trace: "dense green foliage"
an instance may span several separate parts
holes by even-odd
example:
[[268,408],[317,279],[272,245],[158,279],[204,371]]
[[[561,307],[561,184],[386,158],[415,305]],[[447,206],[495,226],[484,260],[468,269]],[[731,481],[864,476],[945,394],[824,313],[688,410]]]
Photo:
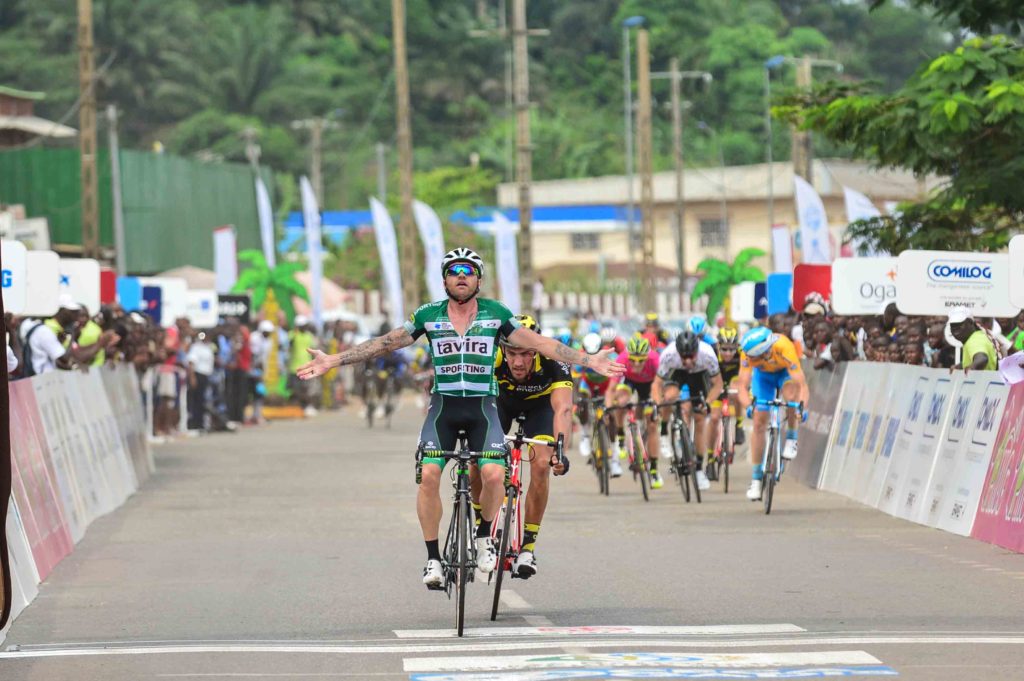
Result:
[[901,206],[901,214],[858,223],[850,231],[877,247],[895,253],[908,248],[979,250],[1001,250],[1012,234],[1024,228],[1024,194],[1021,190],[1021,179],[1024,175],[1024,48],[1002,36],[969,39],[965,44],[923,65],[904,87],[889,95],[864,92],[860,87],[827,87],[792,97],[787,106],[777,108],[777,112],[835,141],[850,145],[856,154],[884,166],[908,168],[919,175],[935,174],[949,179],[925,202]]
[[[98,85],[98,101],[121,106],[124,143],[144,148],[159,140],[171,151],[203,158],[244,160],[243,129],[256,129],[264,163],[283,173],[302,173],[308,161],[306,132],[290,127],[294,119],[332,115],[340,126],[325,133],[326,207],[363,207],[375,186],[373,147],[378,140],[391,145],[394,135],[394,103],[389,2],[375,0],[94,0],[97,65],[104,66]],[[684,96],[693,101],[686,152],[691,162],[715,164],[718,154],[714,139],[696,133],[692,121],[701,119],[717,132],[728,164],[763,160],[763,61],[774,54],[809,54],[843,61],[848,78],[878,80],[886,91],[899,87],[921,60],[941,53],[950,38],[940,24],[916,10],[888,5],[869,13],[867,0],[529,0],[529,25],[550,28],[551,36],[530,39],[536,179],[619,173],[622,168],[622,19],[641,13],[650,27],[654,70],[666,69],[670,57],[679,56],[683,68],[710,70],[715,80],[705,92],[688,80]],[[493,196],[493,183],[509,176],[511,122],[505,107],[505,44],[500,37],[472,38],[469,30],[497,26],[497,0],[408,0],[408,32],[417,172],[440,168],[434,188],[456,185],[462,199]],[[60,119],[77,99],[75,3],[64,0],[4,0],[0,5],[0,83],[49,93],[40,115]],[[670,133],[666,81],[656,81],[656,167],[670,168]],[[788,134],[780,125],[774,141],[776,159],[788,158]],[[772,75],[779,88],[794,78],[788,67]],[[479,159],[479,171],[468,170],[471,157]],[[442,194],[438,211],[452,208]]]

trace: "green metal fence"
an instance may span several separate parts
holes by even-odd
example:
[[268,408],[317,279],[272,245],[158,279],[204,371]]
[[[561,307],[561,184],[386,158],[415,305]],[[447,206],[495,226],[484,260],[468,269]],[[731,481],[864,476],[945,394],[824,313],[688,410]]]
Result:
[[[225,163],[203,163],[167,154],[122,150],[120,154],[127,268],[132,273],[153,273],[183,265],[213,268],[212,229],[230,223],[236,227],[239,249],[261,247],[252,171],[246,165]],[[0,152],[0,203],[24,203],[29,216],[48,217],[51,227],[51,238],[54,244],[81,245],[81,230],[78,150],[72,149],[34,149]],[[113,246],[111,189],[109,155],[102,151],[99,156],[100,240],[103,246]],[[264,169],[261,173],[273,196],[272,175]]]

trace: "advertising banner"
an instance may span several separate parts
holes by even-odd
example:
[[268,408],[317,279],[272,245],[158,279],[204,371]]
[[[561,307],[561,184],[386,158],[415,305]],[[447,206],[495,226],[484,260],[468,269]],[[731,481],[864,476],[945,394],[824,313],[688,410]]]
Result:
[[156,324],[160,325],[163,317],[162,306],[162,289],[158,286],[144,286],[142,288],[142,313],[148,315]]
[[1024,308],[1024,234],[1018,234],[1011,239],[1009,245],[1008,263],[1009,269],[1009,294],[1011,304],[1018,308]]
[[831,263],[832,257],[828,221],[823,203],[820,197],[811,185],[799,175],[794,175],[794,194],[800,229],[802,262],[812,264]]
[[819,484],[820,488],[832,492],[838,492],[842,483],[842,474],[846,464],[848,454],[853,442],[856,417],[865,383],[862,367],[858,366],[853,370],[848,370],[841,393],[841,399],[837,405],[834,418],[835,424],[831,429],[828,449],[823,464]]
[[924,524],[927,514],[925,501],[939,446],[948,423],[948,417],[951,411],[952,395],[956,380],[953,376],[935,373],[925,369],[917,369],[914,371],[931,374],[935,378],[930,378],[930,390],[922,405],[923,411],[920,436],[911,448],[900,453],[907,461],[901,485],[898,490],[892,512],[895,516]]
[[520,288],[518,258],[516,238],[517,229],[502,213],[495,211],[492,217],[494,222],[495,252],[500,299],[515,313],[521,312]]
[[767,286],[765,282],[756,282],[754,285],[754,313],[757,320],[763,319],[768,316],[767,307],[768,303],[767,294]]
[[787,463],[787,473],[804,484],[813,488],[819,487],[825,461],[836,415],[836,409],[841,397],[848,363],[840,363],[832,370],[825,369],[817,370],[813,369],[813,362],[805,359],[802,363],[813,399],[808,406],[808,420],[800,425],[800,441],[801,455],[794,460]]
[[22,243],[10,240],[3,240],[0,244],[2,251],[2,271],[0,275],[2,282],[2,293],[4,309],[15,314],[22,314],[26,308],[28,287],[27,276],[27,250]]
[[107,267],[101,267],[100,274],[100,301],[102,305],[106,305],[115,302],[117,294],[116,285],[117,275],[115,270]]
[[1024,552],[1024,382],[1010,388],[1005,409],[995,439],[995,444],[986,473],[985,480],[971,536],[1018,552]]
[[1009,256],[1005,254],[940,251],[904,251],[898,257],[896,305],[902,313],[910,315],[948,315],[951,308],[963,308],[981,316],[1013,317],[1019,309],[1010,302]]
[[757,319],[755,315],[755,282],[744,282],[730,288],[730,297],[731,305],[730,312],[734,321],[744,323],[754,323]]
[[213,229],[214,265],[216,288],[219,293],[229,293],[234,286],[238,278],[237,244],[235,228],[230,224]]
[[[894,389],[898,390],[907,373],[904,368],[881,364],[872,364],[868,374],[863,377],[865,386],[861,396],[854,440],[840,487],[842,493],[862,503],[873,506],[877,505],[892,457],[883,456],[886,417],[890,412],[890,406]],[[864,367],[858,366],[856,370],[860,372]]]
[[142,287],[137,277],[118,277],[116,282],[117,290],[117,300],[121,305],[125,312],[138,311],[143,308],[142,293]]
[[[843,186],[844,196],[848,223],[880,217],[881,212],[866,195],[850,188]],[[866,244],[859,240],[855,240],[851,242],[852,255],[868,257],[876,255]]]
[[934,383],[934,377],[929,373],[922,371],[914,375],[905,377],[900,389],[905,398],[899,406],[900,422],[887,457],[890,461],[877,508],[893,516],[899,504],[899,494],[909,469],[911,449],[916,447],[920,439],[926,412],[925,400],[930,397]]
[[393,222],[384,205],[374,197],[370,201],[377,246],[381,262],[384,286],[389,304],[389,319],[392,326],[397,326],[404,321],[404,306],[398,250]]
[[888,304],[896,301],[897,258],[885,257],[862,257],[858,258],[839,258],[832,263],[831,281],[832,299],[832,307],[836,314],[845,315],[873,315],[880,314]]
[[69,294],[74,301],[86,307],[91,315],[98,311],[101,303],[100,286],[100,266],[97,260],[90,259],[59,258],[59,273],[60,294]]
[[1006,405],[1009,389],[993,372],[971,372],[961,383],[954,396],[950,418],[936,461],[926,505],[926,524],[963,536],[969,535],[973,526],[997,432]]
[[187,307],[186,314],[192,326],[198,329],[209,329],[215,327],[218,321],[218,293],[213,289],[189,289],[187,293],[186,302]]
[[12,461],[12,494],[22,514],[22,522],[40,580],[45,579],[59,562],[72,551],[74,545],[62,511],[53,476],[49,454],[32,384],[28,381],[17,381],[10,384],[10,425]]
[[793,251],[792,236],[788,225],[775,225],[772,229],[772,239],[774,272],[779,273],[792,273],[793,269]]
[[19,508],[13,496],[8,501],[8,510],[5,527],[12,584],[11,620],[17,617],[38,594],[38,585],[40,581],[23,524]]
[[767,276],[766,284],[767,296],[767,312],[769,315],[779,313],[788,313],[792,303],[793,275],[788,273],[774,273]]
[[424,275],[430,299],[434,301],[443,300],[447,297],[444,288],[443,280],[440,275],[443,256],[445,251],[443,230],[441,220],[435,211],[428,205],[416,199],[413,203],[414,216],[424,249],[425,267]]
[[832,289],[832,265],[812,265],[802,264],[797,266],[794,272],[793,293],[792,299],[794,309],[798,312],[802,311],[807,295],[813,292],[819,293],[827,302],[830,298]]
[[240,293],[238,294],[218,294],[217,313],[219,317],[228,318],[236,318],[240,323],[248,325],[251,320],[251,302],[249,293]]
[[27,316],[39,316],[46,317],[54,315],[58,310],[58,301],[60,293],[60,257],[52,251],[37,251],[29,250],[26,255],[28,291],[25,310],[23,314]]
[[276,265],[276,251],[274,233],[274,222],[270,195],[261,177],[255,177],[255,188],[257,203],[257,209],[263,253],[268,267],[272,270]]
[[158,322],[162,327],[170,327],[180,318],[188,316],[188,286],[185,279],[164,277],[139,277],[140,284],[144,287],[157,287],[161,290],[160,301],[161,310]]
[[309,261],[310,285],[310,303],[314,325],[318,333],[323,330],[323,310],[321,289],[322,275],[322,259],[323,249],[321,241],[321,217],[316,195],[308,179],[304,175],[300,180],[300,189],[307,255]]

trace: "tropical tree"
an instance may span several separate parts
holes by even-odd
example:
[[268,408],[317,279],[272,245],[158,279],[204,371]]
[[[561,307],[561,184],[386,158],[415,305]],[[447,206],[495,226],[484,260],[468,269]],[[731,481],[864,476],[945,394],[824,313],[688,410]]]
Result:
[[273,292],[273,298],[285,313],[290,325],[294,319],[295,311],[292,299],[296,297],[309,302],[308,291],[294,278],[296,273],[305,269],[305,264],[298,262],[284,262],[277,264],[274,268],[270,268],[262,252],[254,249],[241,251],[238,255],[238,260],[249,264],[248,268],[240,275],[234,287],[233,292],[251,291],[253,308],[259,309],[267,298],[269,292]]
[[766,255],[765,251],[757,248],[747,248],[740,251],[731,264],[724,260],[713,258],[704,259],[697,266],[697,270],[705,274],[696,285],[691,295],[693,301],[703,295],[709,296],[705,314],[709,320],[713,320],[728,298],[732,287],[747,281],[761,282],[765,280],[765,273],[759,268],[749,264],[752,259]]

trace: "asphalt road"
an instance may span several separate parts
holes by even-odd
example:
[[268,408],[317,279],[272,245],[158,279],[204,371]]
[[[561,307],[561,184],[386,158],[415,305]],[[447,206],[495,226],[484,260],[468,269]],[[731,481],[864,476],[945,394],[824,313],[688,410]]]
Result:
[[577,454],[569,477],[556,480],[538,545],[540,573],[529,581],[511,580],[499,622],[489,622],[490,588],[479,581],[471,587],[467,638],[453,638],[454,603],[420,585],[424,550],[415,514],[412,454],[421,416],[411,403],[404,405],[392,429],[368,431],[354,411],[164,445],[156,450],[158,473],[125,507],[95,523],[77,548],[42,585],[39,597],[14,624],[0,654],[0,680],[184,678],[188,679],[448,679],[544,681],[573,678],[804,678],[845,676],[934,680],[1024,679],[1024,556],[896,519],[842,498],[783,481],[771,517],[742,497],[746,471],[737,471],[733,493],[712,488],[701,505],[687,504],[670,481],[646,504],[633,480],[616,480],[611,498],[598,497],[596,481]]

